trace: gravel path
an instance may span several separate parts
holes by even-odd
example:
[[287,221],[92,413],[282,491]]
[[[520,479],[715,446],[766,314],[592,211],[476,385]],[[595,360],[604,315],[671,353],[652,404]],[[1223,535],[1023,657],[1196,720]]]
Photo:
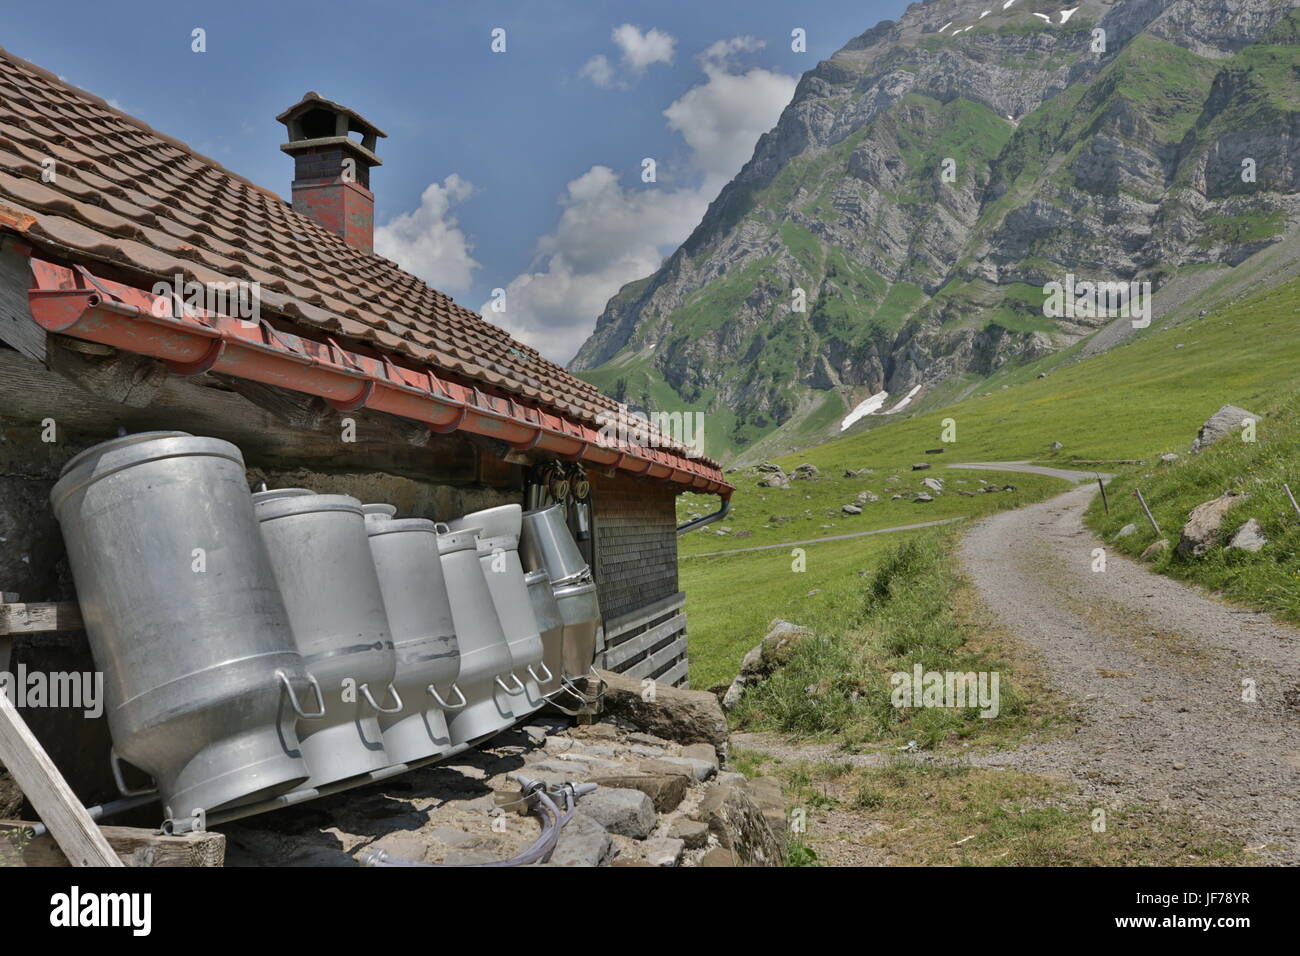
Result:
[[[1182,811],[1192,819],[1236,833],[1257,851],[1260,863],[1300,864],[1300,632],[1261,613],[1231,607],[1198,589],[1157,574],[1108,550],[1104,572],[1093,571],[1095,549],[1103,546],[1083,525],[1082,516],[1096,490],[1088,483],[1050,500],[980,520],[965,537],[957,553],[964,571],[999,624],[1039,653],[1051,684],[1072,702],[1084,723],[1075,735],[1005,752],[971,755],[972,765],[1012,768],[1074,781],[1089,804],[1111,808],[1137,804]],[[846,755],[833,744],[807,744],[769,733],[733,734],[732,747],[765,752],[789,764],[803,760],[879,767],[887,756],[881,753]],[[1033,470],[1076,481],[1096,478],[1094,474],[1013,463],[971,463],[973,469]],[[1243,682],[1254,682],[1255,702],[1243,702]],[[942,755],[917,754],[916,760],[945,759]]]
[[904,531],[915,530],[967,520],[963,515],[949,518],[878,529],[765,545],[687,555],[682,555],[682,559],[708,557],[795,547],[810,544]]
[[[1191,587],[1156,574],[1116,554],[1107,552],[1105,572],[1093,572],[1094,550],[1102,545],[1082,526],[1082,514],[1096,489],[1085,485],[1050,500],[981,520],[966,536],[959,550],[960,561],[984,602],[1007,629],[1041,653],[1053,685],[1078,704],[1086,726],[1071,738],[980,758],[976,762],[1073,778],[1100,806],[1149,801],[1234,830],[1254,846],[1268,844],[1260,860],[1294,865],[1300,861],[1300,711],[1296,702],[1300,673],[1300,633],[1262,614],[1232,608]],[[1242,702],[1244,681],[1254,681],[1257,702]]]
[[[1004,471],[1042,475],[1058,478],[1075,483],[1097,480],[1098,473],[1094,472],[1035,465],[1025,461],[1013,461],[1011,462],[986,462],[958,463],[947,466],[951,468],[990,471]],[[1109,474],[1101,473],[1101,478],[1111,478]]]

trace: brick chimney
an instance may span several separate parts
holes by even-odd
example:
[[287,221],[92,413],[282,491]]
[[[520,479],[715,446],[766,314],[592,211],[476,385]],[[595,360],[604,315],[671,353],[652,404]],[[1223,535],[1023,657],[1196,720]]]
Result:
[[373,252],[374,218],[374,197],[369,187],[371,167],[382,164],[375,152],[377,138],[387,135],[356,113],[311,91],[276,118],[288,128],[289,141],[281,146],[281,150],[295,158],[295,174],[292,186],[292,205],[295,210],[342,237],[348,244],[368,253]]

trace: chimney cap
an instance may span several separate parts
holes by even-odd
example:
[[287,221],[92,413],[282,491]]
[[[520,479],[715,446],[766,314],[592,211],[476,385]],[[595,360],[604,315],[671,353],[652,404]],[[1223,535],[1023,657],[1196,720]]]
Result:
[[348,130],[368,136],[387,138],[387,134],[355,111],[338,103],[325,98],[315,91],[308,91],[301,99],[276,117],[277,121],[289,127],[292,139],[293,128],[290,124],[312,110],[321,109],[345,116],[348,120]]

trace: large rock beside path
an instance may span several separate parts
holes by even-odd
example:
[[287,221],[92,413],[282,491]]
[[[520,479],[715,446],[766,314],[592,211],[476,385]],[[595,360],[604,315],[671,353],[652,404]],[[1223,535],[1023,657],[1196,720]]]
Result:
[[1192,446],[1193,452],[1198,452],[1233,433],[1240,433],[1245,420],[1259,421],[1259,416],[1254,413],[1232,405],[1224,405],[1202,425]]
[[671,741],[685,744],[702,742],[711,744],[716,748],[725,745],[729,733],[725,716],[716,696],[708,692],[679,689],[665,684],[657,684],[652,688],[643,688],[641,680],[608,671],[600,671],[599,676],[608,684],[603,704],[607,714],[624,720],[643,731]]
[[1190,512],[1188,520],[1184,526],[1176,550],[1179,556],[1186,559],[1202,556],[1217,543],[1224,517],[1234,506],[1248,499],[1247,495],[1231,492],[1227,492],[1219,497],[1198,505]]

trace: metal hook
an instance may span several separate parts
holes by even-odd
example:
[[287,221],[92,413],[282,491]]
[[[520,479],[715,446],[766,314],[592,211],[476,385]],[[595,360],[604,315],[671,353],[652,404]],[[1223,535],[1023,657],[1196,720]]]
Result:
[[440,695],[434,685],[430,684],[427,688],[428,692],[435,700],[442,709],[446,711],[453,711],[462,709],[467,705],[467,701],[463,693],[458,686],[453,682],[451,689],[460,699],[459,704],[448,704]]
[[304,712],[301,708],[287,677],[282,670],[276,670],[276,675],[288,697],[295,712],[301,719],[319,719],[325,715],[325,705],[322,692],[318,682],[313,675],[308,674],[307,678],[314,692],[319,709],[318,713],[313,714]]
[[360,688],[367,701],[371,707],[380,713],[387,714],[396,714],[402,711],[404,705],[396,689],[391,682],[386,686],[391,697],[396,703],[395,709],[387,709],[382,707],[374,700],[367,683],[360,684]]

